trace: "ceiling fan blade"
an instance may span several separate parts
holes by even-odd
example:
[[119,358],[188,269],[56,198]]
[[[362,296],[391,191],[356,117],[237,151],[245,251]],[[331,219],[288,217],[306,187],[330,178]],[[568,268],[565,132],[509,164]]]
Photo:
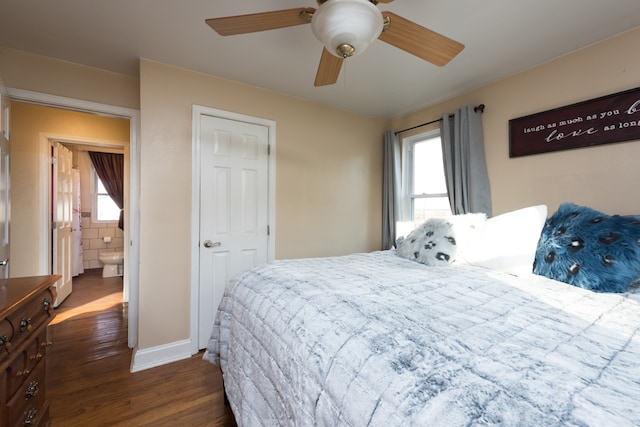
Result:
[[307,12],[312,15],[315,10],[314,8],[295,8],[290,9],[259,13],[226,17],[206,19],[206,23],[219,34],[224,36],[257,32],[294,26],[309,23],[311,20],[302,18],[303,12]]
[[325,48],[322,53],[314,85],[315,87],[335,84],[337,80],[341,70],[344,59],[333,55]]
[[388,29],[384,30],[378,39],[434,64],[438,66],[442,66],[446,64],[464,49],[464,45],[460,43],[395,14],[390,12],[382,12],[384,19],[389,18],[390,22]]

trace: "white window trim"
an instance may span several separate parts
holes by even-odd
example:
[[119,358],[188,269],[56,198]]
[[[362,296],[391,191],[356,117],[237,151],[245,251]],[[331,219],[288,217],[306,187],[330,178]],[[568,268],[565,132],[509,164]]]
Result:
[[397,238],[408,235],[414,229],[417,224],[413,216],[414,208],[414,201],[419,199],[440,198],[448,199],[447,193],[430,193],[417,195],[413,194],[414,159],[413,157],[415,144],[434,138],[441,138],[440,128],[403,138],[401,142],[402,154],[401,214],[402,215],[396,223],[396,234]]
[[414,198],[433,197],[446,197],[447,193],[437,195],[433,194],[417,196],[413,194],[413,148],[416,143],[435,137],[440,137],[440,129],[435,129],[430,131],[407,137],[402,139],[402,218],[405,223],[413,223],[412,210],[412,201]]

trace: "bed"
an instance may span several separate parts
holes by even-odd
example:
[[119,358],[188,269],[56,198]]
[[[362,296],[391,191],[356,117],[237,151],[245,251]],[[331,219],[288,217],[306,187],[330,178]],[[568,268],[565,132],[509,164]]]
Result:
[[204,358],[221,367],[229,403],[239,426],[426,426],[513,425],[640,426],[640,291],[634,286],[617,293],[595,292],[532,273],[514,274],[508,270],[466,263],[438,266],[426,265],[400,256],[393,250],[334,257],[277,261],[245,271],[230,283],[223,296]]

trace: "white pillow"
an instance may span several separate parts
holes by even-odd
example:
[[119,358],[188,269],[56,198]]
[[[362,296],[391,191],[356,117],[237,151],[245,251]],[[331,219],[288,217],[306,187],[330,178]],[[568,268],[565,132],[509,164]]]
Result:
[[532,273],[537,246],[547,215],[547,205],[538,205],[517,210],[499,215],[488,219],[483,227],[457,256],[456,263],[471,264],[505,272],[516,275],[524,275]]

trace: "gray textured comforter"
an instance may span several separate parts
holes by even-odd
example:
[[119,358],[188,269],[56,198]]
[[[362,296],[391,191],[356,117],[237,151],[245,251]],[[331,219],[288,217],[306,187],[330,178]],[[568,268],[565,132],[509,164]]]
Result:
[[536,276],[521,278],[471,266],[429,267],[399,258],[391,251],[341,257],[279,261],[249,270],[230,283],[221,302],[205,359],[221,366],[229,401],[240,426],[457,426],[480,425],[537,426],[566,425],[613,426],[640,425],[640,294],[598,294]]

